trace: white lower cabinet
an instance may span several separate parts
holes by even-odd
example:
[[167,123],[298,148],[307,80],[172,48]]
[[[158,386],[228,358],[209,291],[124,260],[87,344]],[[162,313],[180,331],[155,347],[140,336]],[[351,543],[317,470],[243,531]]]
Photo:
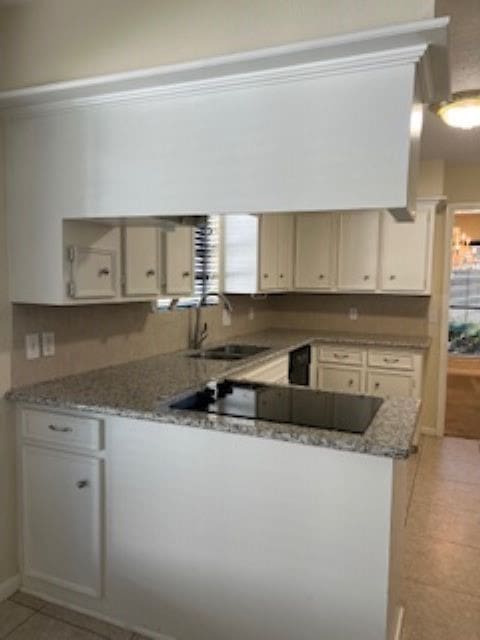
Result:
[[318,387],[326,391],[345,393],[352,393],[357,394],[363,392],[363,372],[352,368],[321,365],[318,369]]
[[409,397],[415,395],[414,390],[415,388],[413,376],[408,373],[394,372],[380,372],[367,372],[367,394],[375,396],[386,397],[396,396],[399,397]]
[[316,347],[317,357],[317,388],[327,391],[342,393],[352,393],[365,394],[383,397],[421,397],[423,362],[423,356],[420,351],[400,349],[363,348],[355,345],[339,344],[326,345],[322,344]]
[[23,526],[24,548],[24,574],[70,590],[96,597],[101,595],[102,543],[101,509],[102,499],[102,461],[95,458],[24,444],[23,449]]

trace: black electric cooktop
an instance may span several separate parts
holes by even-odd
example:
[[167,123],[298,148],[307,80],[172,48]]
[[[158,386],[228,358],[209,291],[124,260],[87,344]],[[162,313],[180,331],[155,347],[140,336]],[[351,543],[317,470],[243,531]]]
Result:
[[364,433],[372,421],[383,401],[376,397],[325,392],[307,388],[285,387],[255,383],[225,380],[209,382],[202,390],[177,400],[169,406],[174,409],[196,411],[214,414],[293,424],[302,426],[345,431],[355,433]]

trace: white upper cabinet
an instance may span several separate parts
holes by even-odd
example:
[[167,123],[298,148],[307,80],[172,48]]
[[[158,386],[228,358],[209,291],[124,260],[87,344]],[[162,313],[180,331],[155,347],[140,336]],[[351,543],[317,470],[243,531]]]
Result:
[[124,227],[123,232],[123,260],[124,292],[125,296],[136,296],[155,295],[161,293],[161,277],[160,232],[154,227]]
[[292,289],[294,228],[292,215],[284,215],[268,214],[260,216],[260,279],[259,286],[262,291],[276,291]]
[[338,263],[338,289],[356,291],[375,291],[377,287],[377,279],[379,254],[380,211],[370,211],[358,212],[341,213],[339,222]]
[[191,295],[193,291],[194,250],[193,231],[192,227],[182,226],[177,226],[174,231],[169,231],[165,233],[165,263],[166,293],[170,295]]
[[417,209],[416,217],[414,222],[397,222],[389,213],[383,213],[381,225],[381,262],[379,287],[386,292],[393,292],[429,293],[431,282],[431,269],[433,234],[433,220],[434,212],[432,207],[422,206]]
[[336,222],[334,214],[330,213],[319,214],[309,213],[295,216],[296,243],[295,260],[295,278],[294,282],[297,289],[330,289],[334,283],[335,236]]
[[279,239],[277,216],[273,215],[263,215],[260,220],[260,272],[259,276],[260,280],[259,285],[261,290],[274,290],[278,288],[278,261]]

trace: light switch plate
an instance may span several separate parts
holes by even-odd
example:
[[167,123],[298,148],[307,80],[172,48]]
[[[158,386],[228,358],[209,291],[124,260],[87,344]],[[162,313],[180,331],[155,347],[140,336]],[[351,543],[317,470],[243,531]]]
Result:
[[26,334],[25,339],[25,351],[27,360],[39,359],[40,355],[40,345],[39,334],[37,333],[35,334]]
[[351,307],[349,310],[349,319],[354,321],[358,319],[358,309],[354,307]]
[[52,332],[43,332],[41,337],[42,343],[42,355],[45,357],[51,357],[55,355],[55,334]]

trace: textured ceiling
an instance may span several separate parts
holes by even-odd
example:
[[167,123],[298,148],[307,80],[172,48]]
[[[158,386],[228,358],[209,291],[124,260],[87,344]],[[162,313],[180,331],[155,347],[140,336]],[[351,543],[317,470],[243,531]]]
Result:
[[[451,21],[449,31],[449,50],[452,92],[475,89],[480,89],[480,0],[436,0],[436,15],[451,15]],[[447,126],[435,116],[429,113],[427,115],[422,143],[422,154],[425,159],[439,158],[454,162],[473,162],[480,163],[480,129],[465,132],[461,130],[451,128]]]

